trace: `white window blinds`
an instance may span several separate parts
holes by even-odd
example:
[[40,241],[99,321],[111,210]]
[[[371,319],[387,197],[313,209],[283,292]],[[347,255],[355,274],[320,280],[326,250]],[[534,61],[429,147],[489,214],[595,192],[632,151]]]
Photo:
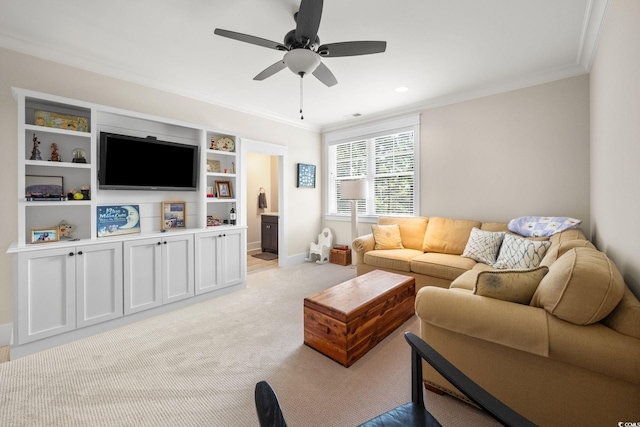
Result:
[[354,137],[347,141],[329,142],[327,154],[328,163],[327,210],[329,215],[350,216],[350,201],[340,199],[340,189],[342,181],[366,179],[368,188],[368,200],[358,201],[358,215],[375,216],[387,216],[391,215],[410,216],[418,214],[417,197],[417,172],[416,168],[417,146],[417,126],[410,126],[400,130],[396,129],[390,133],[380,132],[374,136],[363,138]]

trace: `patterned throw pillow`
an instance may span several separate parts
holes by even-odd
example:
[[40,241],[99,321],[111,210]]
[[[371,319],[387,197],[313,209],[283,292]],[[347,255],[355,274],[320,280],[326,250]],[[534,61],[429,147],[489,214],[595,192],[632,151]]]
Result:
[[476,261],[490,265],[495,264],[497,256],[505,234],[504,232],[499,232],[483,231],[473,226],[469,239],[462,255],[464,257],[470,258]]
[[540,282],[550,269],[545,266],[533,269],[525,270],[511,270],[489,271],[483,271],[478,274],[474,290],[474,294],[516,303],[525,304],[529,304]]
[[389,225],[372,225],[372,232],[375,243],[374,249],[377,250],[400,249],[404,248],[401,238],[400,229],[398,224],[391,224]]
[[536,241],[523,238],[506,233],[503,242],[499,252],[497,260],[492,266],[499,269],[531,269],[537,267],[540,263],[551,244],[549,241]]
[[569,229],[577,228],[581,224],[581,220],[569,217],[549,217],[527,216],[517,218],[513,219],[509,222],[508,227],[510,231],[514,232],[527,237],[547,237],[559,232]]

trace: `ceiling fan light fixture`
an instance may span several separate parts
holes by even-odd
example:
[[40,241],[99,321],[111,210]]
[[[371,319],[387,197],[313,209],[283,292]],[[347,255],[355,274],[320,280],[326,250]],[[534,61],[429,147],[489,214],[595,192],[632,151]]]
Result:
[[320,57],[313,51],[301,48],[291,50],[284,55],[284,61],[286,65],[293,73],[298,75],[312,73],[317,68],[321,61]]

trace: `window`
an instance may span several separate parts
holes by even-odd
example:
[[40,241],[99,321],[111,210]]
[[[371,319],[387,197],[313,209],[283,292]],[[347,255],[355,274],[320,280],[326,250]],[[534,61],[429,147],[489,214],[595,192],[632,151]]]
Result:
[[354,130],[337,132],[325,135],[325,140],[327,151],[327,214],[334,216],[350,216],[350,201],[340,199],[342,181],[366,179],[368,188],[368,200],[358,202],[358,215],[375,217],[382,216],[411,216],[418,215],[418,174],[419,168],[417,164],[419,143],[419,116],[416,115]]

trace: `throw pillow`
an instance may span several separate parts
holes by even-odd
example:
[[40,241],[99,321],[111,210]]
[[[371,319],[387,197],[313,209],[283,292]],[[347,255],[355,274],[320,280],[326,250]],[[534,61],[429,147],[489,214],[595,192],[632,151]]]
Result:
[[390,224],[388,225],[372,225],[372,231],[375,243],[374,250],[396,249],[404,249],[401,238],[399,224]]
[[422,250],[423,241],[429,219],[425,217],[379,217],[377,224],[382,225],[398,224],[403,246],[408,249]]
[[550,241],[536,241],[523,238],[507,233],[504,237],[498,256],[497,260],[493,265],[494,268],[503,269],[529,269],[538,267],[546,252],[551,245]]
[[501,245],[505,234],[504,232],[498,232],[484,231],[474,227],[471,232],[469,239],[463,252],[461,257],[467,257],[479,262],[491,265],[495,263]]
[[584,247],[579,247],[570,250],[556,260],[549,268],[549,273],[542,279],[530,305],[544,308],[547,312],[559,318],[578,325],[586,325],[598,322],[610,314],[622,299],[626,286],[621,274],[615,265],[604,253],[592,248]]
[[576,228],[581,224],[581,220],[568,217],[549,217],[527,216],[517,218],[513,219],[509,222],[508,227],[510,231],[514,232],[527,237],[547,237],[564,230]]
[[549,270],[548,267],[536,267],[538,268],[527,270],[482,271],[478,274],[473,293],[482,296],[523,304],[529,304],[540,282]]
[[432,252],[456,255],[461,255],[463,252],[473,227],[481,228],[481,223],[478,221],[454,219],[435,217],[429,218],[429,220],[424,238],[423,248],[423,252]]

